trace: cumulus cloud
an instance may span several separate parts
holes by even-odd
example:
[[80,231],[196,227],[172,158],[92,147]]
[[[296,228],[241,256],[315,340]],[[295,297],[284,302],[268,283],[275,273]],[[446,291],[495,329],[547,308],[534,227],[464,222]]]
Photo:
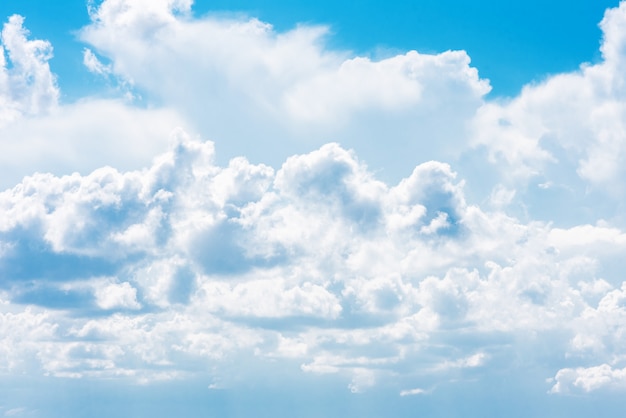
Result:
[[[4,25],[1,36],[0,51],[0,157],[1,172],[0,190],[13,186],[25,176],[37,172],[49,172],[61,175],[75,172],[88,173],[99,167],[112,164],[121,169],[136,169],[148,165],[154,156],[166,150],[170,135],[175,128],[188,125],[180,114],[168,108],[148,109],[136,107],[121,99],[86,98],[73,104],[59,104],[60,93],[55,76],[50,70],[48,62],[52,57],[52,47],[49,42],[42,40],[28,40],[29,33],[23,26],[24,18],[14,14]],[[85,50],[85,60],[91,71],[107,73],[107,67],[100,63],[93,53]]]
[[45,350],[46,343],[57,335],[58,324],[52,319],[50,314],[37,309],[30,308],[15,310],[5,304],[0,313],[0,327],[3,337],[0,343],[0,353],[2,353],[2,360],[0,367],[3,373],[13,373],[20,370],[29,372],[37,364],[35,354],[41,350]]
[[0,48],[0,126],[22,115],[34,115],[51,110],[57,105],[59,94],[54,75],[50,70],[48,62],[52,57],[52,47],[49,42],[38,40],[27,40],[28,32],[23,26],[24,18],[18,15],[12,15],[4,25],[2,30]]
[[[154,103],[170,106],[185,114],[204,135],[216,140],[221,161],[243,154],[254,160],[278,166],[290,155],[306,151],[330,141],[338,141],[347,147],[353,148],[372,165],[398,181],[421,160],[458,152],[457,142],[463,137],[465,126],[490,88],[487,81],[480,79],[465,51],[449,51],[439,54],[421,54],[415,51],[377,60],[343,51],[333,51],[326,46],[327,28],[302,25],[285,32],[278,32],[269,24],[252,18],[228,19],[217,17],[190,18],[190,2],[153,1],[148,4],[108,0],[94,8],[91,14],[92,23],[81,30],[81,38],[92,46],[95,52],[111,61],[111,73],[125,80]],[[90,68],[101,68],[90,53]],[[394,136],[384,135],[392,129]]]
[[137,291],[127,282],[119,284],[111,283],[97,288],[95,293],[96,297],[96,302],[99,307],[106,310],[117,308],[138,309],[140,306],[136,299],[137,295]]
[[605,387],[619,387],[623,388],[626,383],[626,369],[615,369],[607,364],[594,367],[572,369],[568,368],[559,370],[554,379],[556,382],[550,392],[558,393],[567,392],[573,389],[576,389],[588,392]]
[[[626,5],[622,2],[618,7],[608,10],[600,25],[604,35],[601,47],[602,60],[595,64],[583,63],[578,71],[552,76],[543,81],[525,86],[520,95],[507,100],[485,103],[479,110],[477,116],[473,121],[473,141],[475,146],[483,146],[487,149],[491,162],[501,168],[504,175],[510,179],[521,179],[538,178],[546,185],[546,181],[558,184],[568,178],[577,177],[589,186],[623,197],[624,138],[625,130],[623,122],[625,104],[624,95],[624,27],[626,23]],[[569,187],[580,187],[570,180],[566,180]]]
[[[592,210],[588,221],[554,225],[561,213],[552,209],[546,221],[534,219],[531,179],[544,191],[607,188],[620,184],[623,37],[626,3],[608,12],[604,20],[603,62],[526,87],[519,96],[505,101],[486,101],[489,84],[480,78],[463,50],[424,55],[414,51],[377,60],[327,48],[325,27],[300,26],[282,33],[255,19],[193,18],[190,0],[127,1],[107,0],[90,8],[91,22],[79,35],[87,44],[83,64],[93,73],[117,78],[147,99],[143,102],[90,98],[71,104],[57,104],[58,90],[47,65],[52,48],[45,41],[29,41],[20,17],[11,17],[3,32],[0,79],[1,161],[7,188],[0,195],[0,369],[7,373],[42,373],[54,376],[132,379],[142,383],[208,374],[224,388],[246,373],[230,373],[231,364],[279,364],[294,373],[339,376],[352,393],[366,392],[379,384],[395,382],[401,396],[430,393],[417,387],[488,377],[497,367],[515,375],[538,363],[551,379],[552,393],[623,388],[624,332],[626,286],[623,279],[625,232],[614,207],[607,220]],[[468,190],[470,183],[445,156],[483,152],[498,169],[480,205]],[[512,208],[521,201],[524,216],[513,217]],[[398,177],[393,181],[377,168],[386,166]],[[216,142],[200,140],[199,131]]]
[[[123,172],[106,167],[84,176],[35,175],[0,194],[0,237],[4,248],[0,268],[6,278],[6,305],[26,316],[22,303],[41,306],[33,329],[45,331],[46,340],[9,332],[32,356],[32,364],[56,376],[124,376],[142,381],[154,378],[175,378],[195,373],[199,361],[209,361],[218,375],[220,359],[252,356],[276,361],[299,360],[302,372],[339,374],[349,380],[349,390],[359,393],[393,376],[437,376],[481,370],[493,360],[513,355],[507,346],[457,345],[443,336],[464,333],[517,336],[530,332],[560,332],[580,343],[555,345],[555,351],[584,355],[585,340],[619,338],[610,331],[622,321],[619,277],[597,278],[597,263],[613,256],[600,250],[608,238],[614,245],[622,234],[616,227],[588,226],[581,247],[574,244],[580,228],[556,229],[545,223],[524,224],[499,212],[487,212],[466,202],[463,183],[447,164],[430,162],[417,166],[411,175],[392,187],[378,180],[354,154],[333,143],[288,159],[278,171],[237,158],[224,168],[215,164],[213,144],[192,139],[180,131],[169,151],[144,170]],[[41,267],[21,268],[19,260],[34,256],[46,261]],[[596,357],[616,355],[614,344],[597,344]],[[106,311],[92,318],[73,313]]]

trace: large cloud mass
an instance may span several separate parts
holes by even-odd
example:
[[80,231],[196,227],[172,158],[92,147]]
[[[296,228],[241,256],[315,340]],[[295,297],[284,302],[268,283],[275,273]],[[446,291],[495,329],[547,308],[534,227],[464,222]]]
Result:
[[237,384],[244,371],[232,374],[232,364],[281,364],[292,374],[338,375],[354,393],[385,384],[398,389],[398,396],[429,395],[442,382],[490,378],[501,372],[519,375],[540,369],[539,385],[554,394],[626,388],[626,283],[623,278],[626,233],[623,229],[624,85],[626,3],[608,11],[603,21],[602,62],[525,87],[517,98],[489,101],[484,96],[490,90],[461,50],[426,56],[415,51],[379,60],[329,50],[324,44],[325,28],[302,26],[281,34],[256,19],[193,18],[190,1],[144,1],[108,0],[90,8],[92,23],[81,30],[88,70],[117,82],[125,99],[87,98],[74,104],[58,104],[59,89],[48,66],[52,47],[46,42],[28,40],[22,17],[12,16],[3,28],[0,61],[1,169],[12,182],[0,196],[0,372],[14,375],[29,373],[66,377],[122,378],[142,382],[208,375],[213,388]]
[[[410,375],[418,379],[456,369],[483,367],[494,359],[514,355],[506,340],[530,332],[542,335],[527,344],[539,344],[553,332],[565,336],[553,349],[575,357],[585,366],[592,360],[612,361],[623,342],[620,333],[611,332],[622,318],[624,292],[619,275],[599,276],[599,263],[617,258],[626,248],[626,234],[609,226],[587,225],[561,230],[544,223],[524,224],[499,212],[486,212],[466,202],[462,183],[447,164],[426,162],[392,188],[377,180],[353,154],[334,144],[288,159],[278,171],[237,158],[224,168],[214,165],[213,144],[189,139],[179,131],[170,150],[146,170],[126,172],[104,167],[86,176],[33,175],[0,195],[2,264],[5,310],[3,317],[11,344],[4,368],[38,367],[58,376],[133,376],[144,379],[192,373],[198,360],[218,364],[226,356],[297,359],[306,373],[343,373],[357,380],[365,372],[371,385],[379,376]],[[620,379],[619,370],[596,382],[592,371],[559,369],[553,391],[565,390],[568,383],[588,391]],[[501,343],[456,345],[446,335],[481,335]],[[30,353],[38,366],[13,359],[15,347],[22,353]],[[11,311],[22,304],[40,306],[15,313]],[[352,382],[352,390],[363,391],[362,385]],[[33,325],[12,328],[20,321]]]
[[608,10],[600,25],[604,35],[601,48],[602,61],[594,65],[583,64],[578,72],[555,75],[535,85],[527,85],[519,96],[503,102],[499,101],[483,105],[472,122],[473,128],[472,143],[476,146],[484,146],[488,150],[489,160],[500,168],[505,182],[533,179],[574,204],[580,204],[580,199],[590,188],[603,191],[623,202],[624,192],[624,149],[626,131],[624,123],[626,100],[624,85],[626,7],[622,4],[617,8]]
[[[112,74],[137,88],[151,99],[175,108],[189,117],[195,126],[211,138],[219,138],[218,151],[228,158],[242,154],[252,154],[257,160],[278,165],[291,154],[331,141],[337,141],[354,148],[378,168],[383,168],[396,180],[402,177],[396,165],[407,172],[422,159],[437,157],[455,151],[455,141],[463,136],[464,125],[473,114],[490,87],[469,64],[469,58],[464,51],[450,51],[435,55],[420,54],[414,51],[377,61],[327,49],[324,40],[327,28],[303,26],[279,34],[268,24],[254,19],[190,18],[190,2],[153,1],[148,3],[116,0],[105,2],[91,13],[93,23],[82,30],[81,37],[111,62],[107,68]],[[93,70],[103,68],[104,63],[90,65]],[[87,56],[97,59],[90,49]],[[383,139],[387,145],[381,149],[380,144]]]

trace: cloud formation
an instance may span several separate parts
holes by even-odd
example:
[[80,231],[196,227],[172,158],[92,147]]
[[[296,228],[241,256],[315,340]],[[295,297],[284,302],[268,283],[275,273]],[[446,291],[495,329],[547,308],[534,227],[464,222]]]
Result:
[[579,71],[552,76],[539,83],[526,86],[519,96],[503,102],[486,103],[479,111],[473,122],[474,128],[473,142],[477,145],[484,145],[489,151],[489,158],[511,177],[538,177],[557,184],[568,177],[577,176],[588,185],[605,190],[623,197],[624,128],[623,124],[625,100],[624,95],[624,27],[626,23],[626,8],[621,3],[619,7],[608,10],[600,25],[604,35],[601,46],[602,60],[595,64],[582,64]]
[[49,111],[57,105],[59,94],[54,75],[51,73],[48,62],[52,57],[52,47],[49,42],[38,40],[28,41],[28,32],[23,26],[24,18],[18,15],[12,15],[4,25],[1,33],[0,54],[0,126],[1,126],[21,115],[35,115],[41,112]]
[[[527,86],[517,98],[487,101],[488,82],[480,78],[463,50],[426,55],[413,51],[378,60],[329,49],[324,43],[326,28],[303,26],[281,33],[257,19],[194,18],[190,1],[147,1],[107,0],[90,9],[91,23],[82,30],[85,67],[96,75],[115,78],[133,93],[125,99],[87,98],[74,104],[58,104],[59,92],[47,63],[52,47],[44,41],[29,41],[20,16],[12,16],[3,29],[0,74],[1,161],[11,183],[0,195],[0,370],[5,373],[36,373],[62,377],[120,378],[142,383],[209,375],[215,388],[237,384],[243,373],[229,374],[231,364],[280,364],[293,374],[338,375],[355,394],[386,384],[397,389],[400,396],[432,394],[443,381],[488,380],[501,371],[517,375],[538,367],[551,394],[624,388],[624,253],[626,246],[622,208],[623,74],[626,2],[605,14],[601,62]],[[465,178],[467,160],[493,174]],[[565,199],[557,209],[543,193]]]
[[[473,114],[490,88],[487,80],[481,80],[464,51],[449,51],[436,55],[422,54],[415,51],[378,60],[329,49],[325,44],[328,30],[324,27],[299,26],[281,34],[268,24],[252,18],[227,19],[208,16],[199,19],[191,18],[191,3],[160,0],[147,4],[123,1],[107,1],[91,11],[92,24],[82,29],[81,38],[93,46],[96,53],[110,61],[113,74],[132,85],[149,100],[172,107],[188,117],[191,123],[207,137],[216,140],[221,162],[243,154],[256,161],[278,166],[289,156],[335,140],[354,149],[376,168],[385,170],[394,181],[399,180],[420,161],[456,152],[456,141],[463,137],[464,125]],[[394,136],[384,135],[392,129]],[[393,168],[398,164],[404,172]]]
[[[475,335],[506,340],[530,332],[548,335],[555,332],[569,337],[553,349],[583,358],[612,358],[620,337],[597,323],[620,324],[622,287],[619,277],[597,277],[597,264],[617,256],[626,244],[619,229],[589,225],[561,230],[544,223],[524,224],[500,212],[487,212],[466,202],[462,183],[447,164],[431,162],[418,165],[410,176],[391,188],[374,177],[353,153],[333,144],[288,159],[278,171],[237,158],[226,167],[215,166],[213,144],[190,139],[180,131],[171,149],[145,170],[124,172],[105,167],[85,176],[34,175],[0,195],[2,252],[5,309],[14,309],[24,303],[37,306],[16,314],[5,312],[3,321],[33,323],[32,328],[6,326],[13,344],[23,348],[44,371],[60,376],[135,376],[138,380],[181,376],[199,361],[215,362],[232,355],[300,361],[302,371],[313,373],[339,373],[355,379],[349,387],[356,393],[389,376],[413,376],[417,381],[457,370],[482,368],[498,357],[513,355],[508,343],[459,345],[445,340],[452,335]],[[601,385],[582,385],[566,367],[556,373],[555,393],[568,384],[594,390]],[[26,256],[41,260],[38,266],[23,266]],[[609,241],[613,253],[602,248]],[[13,361],[4,368],[21,367]]]

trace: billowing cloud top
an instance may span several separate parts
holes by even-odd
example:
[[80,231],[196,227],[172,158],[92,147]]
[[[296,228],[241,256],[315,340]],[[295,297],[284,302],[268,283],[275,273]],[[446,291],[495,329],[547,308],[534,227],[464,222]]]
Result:
[[603,22],[602,61],[525,87],[517,98],[486,100],[490,88],[462,50],[426,55],[414,51],[377,60],[327,48],[325,27],[302,26],[281,34],[260,20],[192,16],[191,1],[107,0],[89,10],[92,22],[80,31],[86,68],[118,85],[119,99],[89,97],[72,104],[59,103],[59,89],[47,63],[53,51],[50,43],[29,39],[21,17],[11,16],[3,28],[0,61],[0,157],[6,189],[0,193],[0,367],[3,374],[116,379],[133,382],[203,378],[214,388],[238,387],[266,363],[296,375],[336,375],[353,393],[392,387],[400,397],[429,396],[458,381],[490,382],[504,372],[556,396],[570,392],[598,393],[626,388],[626,284],[623,277],[626,242],[624,208],[626,2],[607,12]]

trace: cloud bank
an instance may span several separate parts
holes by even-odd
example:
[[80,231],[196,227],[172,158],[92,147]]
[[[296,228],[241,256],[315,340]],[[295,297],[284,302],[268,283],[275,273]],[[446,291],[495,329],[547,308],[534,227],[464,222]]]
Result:
[[[553,348],[582,362],[615,357],[623,336],[613,330],[622,323],[624,290],[619,274],[599,276],[601,262],[616,262],[626,245],[626,233],[608,226],[586,225],[562,230],[541,222],[525,224],[500,212],[488,212],[466,202],[462,183],[447,163],[425,162],[392,188],[377,180],[353,153],[331,143],[311,153],[290,157],[278,171],[237,158],[226,167],[215,166],[213,144],[192,140],[179,131],[170,150],[145,170],[124,172],[104,167],[86,176],[37,174],[0,194],[2,259],[3,293],[3,321],[7,338],[5,371],[34,367],[57,376],[130,376],[140,380],[194,373],[199,361],[218,369],[224,357],[248,356],[260,359],[297,359],[305,373],[337,373],[358,380],[365,374],[368,388],[378,379],[399,375],[422,379],[445,375],[451,370],[486,367],[494,359],[514,355],[508,340],[536,333],[530,347],[555,333],[566,337]],[[619,378],[619,371],[606,364],[608,378],[595,381],[594,369],[557,370],[553,391],[558,392],[568,385],[590,391]],[[491,339],[491,344],[446,342],[451,335]],[[353,391],[364,390],[363,384],[353,383]],[[23,364],[25,352],[34,360]]]
[[546,392],[557,394],[624,389],[626,288],[623,278],[626,235],[623,228],[624,58],[626,3],[608,11],[603,21],[602,61],[525,87],[517,98],[486,100],[489,88],[462,50],[426,55],[414,51],[377,60],[327,48],[325,28],[302,26],[281,34],[259,20],[193,16],[190,1],[145,1],[107,0],[90,8],[91,23],[80,31],[87,70],[119,83],[120,99],[90,97],[73,104],[59,103],[59,89],[48,65],[53,49],[47,42],[29,40],[21,17],[13,15],[3,27],[0,60],[0,158],[7,188],[0,195],[0,371],[8,376],[26,373],[79,378],[118,378],[140,383],[205,376],[214,387],[236,386],[245,372],[232,374],[232,364],[281,364],[292,374],[337,375],[354,394],[389,385],[400,395],[429,396],[443,382],[474,379],[487,380],[502,371],[517,375],[539,367]]

